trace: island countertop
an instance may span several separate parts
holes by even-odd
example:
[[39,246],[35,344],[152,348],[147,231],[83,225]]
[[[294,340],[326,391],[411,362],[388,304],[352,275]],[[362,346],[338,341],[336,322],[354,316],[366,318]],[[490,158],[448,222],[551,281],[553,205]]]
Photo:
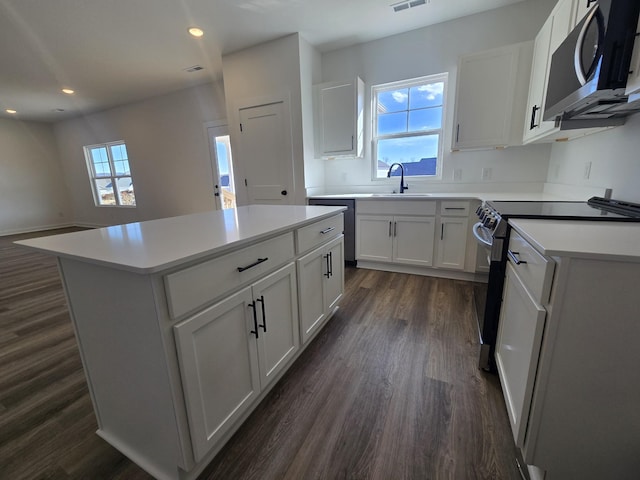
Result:
[[578,221],[571,221],[540,219],[510,219],[509,224],[516,230],[543,255],[615,260],[629,262],[640,262],[640,223],[630,222]]
[[334,215],[342,211],[345,207],[252,205],[227,210],[206,212],[134,223],[19,241],[16,244],[54,255],[145,274],[158,272],[186,262],[236,249],[250,244],[300,227]]

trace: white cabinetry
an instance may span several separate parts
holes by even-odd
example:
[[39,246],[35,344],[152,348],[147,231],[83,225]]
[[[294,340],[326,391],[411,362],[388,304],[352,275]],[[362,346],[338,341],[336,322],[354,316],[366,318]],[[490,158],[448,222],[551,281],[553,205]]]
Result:
[[344,293],[344,237],[341,235],[328,243],[297,260],[297,266],[299,285],[300,313],[300,330],[302,342],[306,343],[330,316]]
[[563,130],[552,121],[542,121],[547,91],[549,71],[553,53],[567,36],[575,25],[577,0],[560,0],[553,10],[536,37],[534,44],[533,62],[531,73],[523,139],[523,143],[563,141],[604,130],[601,128],[593,128],[570,130]]
[[298,321],[295,266],[291,263],[285,267],[271,274],[227,299],[174,326],[181,375],[187,407],[191,437],[196,461],[200,461],[252,403],[253,399],[272,381],[294,355],[300,346]]
[[534,300],[512,265],[508,264],[507,268],[496,348],[496,359],[508,414],[515,442],[518,447],[523,446],[538,358],[546,313],[545,309]]
[[[356,258],[360,267],[473,280],[466,273],[474,273],[476,248],[469,227],[470,202],[466,200],[407,200],[403,199],[377,200],[358,200],[356,210]],[[472,261],[467,258],[468,250],[473,257]]]
[[[578,222],[556,226],[558,221],[541,222],[523,220],[515,221],[509,246],[510,252],[496,350],[496,361],[516,444],[521,450],[526,463],[547,480],[578,478],[582,480],[599,480],[603,478],[636,479],[640,463],[637,453],[640,442],[640,413],[637,407],[640,402],[640,382],[637,369],[640,362],[637,286],[640,276],[640,257],[628,246],[628,238],[637,238],[637,227],[596,222]],[[606,239],[617,235],[626,239],[609,243]],[[545,250],[560,252],[552,257],[544,255]],[[584,238],[575,236],[576,229]]]
[[[628,95],[636,94],[640,94],[640,41],[638,35],[635,42],[633,54],[630,67],[630,74],[627,82],[626,93]],[[640,34],[640,18],[636,32]]]
[[502,147],[522,144],[523,113],[525,108],[524,99],[529,81],[532,46],[530,42],[461,56],[458,63],[458,75],[453,139],[452,150]]
[[468,225],[469,205],[469,201],[442,201],[440,205],[440,214],[436,231],[438,236],[436,241],[437,252],[435,267],[462,270],[466,267],[465,266],[466,249],[468,234]]
[[421,201],[388,200],[360,202],[357,207],[356,230],[356,256],[358,260],[378,262],[388,262],[414,265],[429,266],[433,265],[433,252],[435,225],[435,202]]
[[316,106],[315,110],[316,126],[315,132],[316,140],[316,155],[323,158],[342,157],[361,157],[363,153],[364,140],[363,136],[364,108],[364,83],[359,77],[352,81],[342,82],[331,82],[315,86],[315,94]]

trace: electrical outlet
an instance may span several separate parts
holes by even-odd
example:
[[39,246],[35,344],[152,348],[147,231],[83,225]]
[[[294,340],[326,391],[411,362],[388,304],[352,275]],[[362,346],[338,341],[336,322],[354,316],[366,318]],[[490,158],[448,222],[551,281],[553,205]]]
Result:
[[482,172],[481,177],[483,181],[486,181],[491,180],[492,176],[492,168],[487,167],[483,167],[485,168],[482,168]]
[[590,175],[592,163],[591,161],[587,161],[584,165],[584,170],[583,177],[585,180],[590,178]]
[[462,179],[462,169],[460,168],[455,168],[453,172],[453,180],[456,181],[461,181]]

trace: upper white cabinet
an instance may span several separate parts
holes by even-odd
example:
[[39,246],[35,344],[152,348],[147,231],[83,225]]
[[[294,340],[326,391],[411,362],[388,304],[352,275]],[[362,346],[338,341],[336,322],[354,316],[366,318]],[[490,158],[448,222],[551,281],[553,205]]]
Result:
[[578,15],[582,18],[586,0],[560,0],[537,35],[535,39],[527,108],[525,112],[523,140],[524,144],[535,142],[544,143],[559,141],[564,141],[600,131],[606,128],[585,128],[573,130],[563,130],[553,121],[542,121],[547,91],[549,71],[553,53],[568,35],[574,26]]
[[364,111],[364,82],[357,76],[355,80],[344,82],[333,82],[321,84],[315,86],[316,156],[324,158],[341,157],[361,157],[363,153],[364,142],[363,133]]
[[[630,75],[628,79],[627,84],[626,92],[628,95],[635,94],[640,94],[640,41],[636,41],[630,67]],[[640,18],[639,21],[638,26],[636,31],[640,33]]]
[[452,144],[452,150],[503,147],[522,144],[522,118],[525,106],[524,101],[528,85],[532,47],[531,42],[527,42],[462,56],[459,58],[455,117]]

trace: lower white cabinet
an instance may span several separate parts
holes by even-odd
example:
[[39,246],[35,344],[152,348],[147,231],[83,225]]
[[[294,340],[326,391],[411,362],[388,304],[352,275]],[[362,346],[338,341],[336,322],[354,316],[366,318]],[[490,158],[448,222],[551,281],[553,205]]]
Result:
[[364,260],[401,263],[424,266],[431,266],[433,262],[433,247],[435,227],[435,217],[419,216],[358,215],[357,220],[357,259]]
[[286,365],[300,347],[298,325],[296,280],[295,265],[291,263],[286,266],[179,324],[174,327],[180,370],[185,396],[189,426],[196,461],[200,461],[249,407],[257,396]]
[[545,319],[546,310],[533,299],[523,282],[516,273],[512,265],[508,263],[505,281],[499,327],[495,354],[508,414],[515,442],[518,447],[523,447],[533,388]]
[[443,268],[463,270],[465,266],[465,260],[468,230],[468,219],[465,217],[441,217],[438,222],[437,235],[437,254],[435,266]]
[[336,307],[344,292],[344,237],[340,236],[327,244],[311,252],[297,260],[297,265],[299,289],[299,303],[300,331],[302,342],[306,343],[322,325]]

